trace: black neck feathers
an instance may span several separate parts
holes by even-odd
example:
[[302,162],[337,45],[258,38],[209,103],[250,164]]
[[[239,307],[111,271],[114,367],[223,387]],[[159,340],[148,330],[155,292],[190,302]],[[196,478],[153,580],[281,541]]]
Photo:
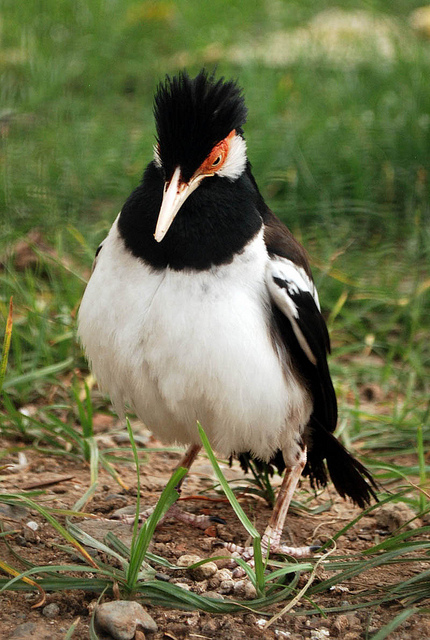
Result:
[[248,170],[234,182],[217,176],[206,178],[182,206],[163,240],[159,244],[153,237],[162,199],[164,182],[161,170],[152,162],[147,167],[141,184],[130,196],[123,207],[119,220],[119,231],[127,247],[135,257],[140,258],[157,270],[168,267],[178,270],[186,269],[201,270],[230,262],[258,232],[262,225],[262,219],[259,209],[259,194],[255,189]]

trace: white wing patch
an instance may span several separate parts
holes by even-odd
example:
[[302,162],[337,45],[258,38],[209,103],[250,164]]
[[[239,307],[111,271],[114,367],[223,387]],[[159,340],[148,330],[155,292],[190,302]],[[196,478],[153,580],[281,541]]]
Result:
[[[290,260],[277,256],[268,261],[266,272],[266,281],[271,296],[274,302],[290,321],[295,335],[301,347],[308,358],[315,366],[317,361],[299,325],[299,307],[293,299],[302,294],[310,294],[315,302],[318,309],[320,312],[320,306],[317,292],[314,284],[303,268],[298,266]],[[283,281],[281,285],[276,281]]]

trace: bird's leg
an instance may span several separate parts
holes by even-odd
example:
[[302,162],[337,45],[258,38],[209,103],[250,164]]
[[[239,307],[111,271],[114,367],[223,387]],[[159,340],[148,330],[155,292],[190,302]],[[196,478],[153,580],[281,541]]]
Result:
[[[182,522],[204,530],[215,522],[224,523],[224,521],[214,516],[198,515],[192,514],[182,510],[175,502],[163,517],[158,523],[157,526],[161,524],[169,517],[173,517]],[[185,454],[178,464],[176,469],[181,467],[189,469],[201,450],[201,445],[190,445]],[[139,523],[147,520],[154,510],[155,505],[139,513]],[[135,521],[135,516],[122,516],[121,520],[126,523],[131,524]],[[185,475],[176,486],[175,488],[180,495]]]
[[[209,526],[215,522],[225,522],[215,517],[204,515],[196,515],[183,510],[175,503],[170,508],[163,519],[167,517],[173,517],[179,521],[204,530]],[[196,458],[201,449],[201,445],[191,445],[188,449],[183,458],[179,463],[176,468],[183,467],[189,469]],[[184,476],[175,488],[180,495],[183,482],[186,476]]]
[[[290,555],[297,558],[309,556],[318,548],[314,546],[292,547],[280,544],[281,537],[286,517],[290,503],[306,462],[306,446],[300,452],[296,464],[286,468],[284,476],[272,514],[261,541],[262,552],[266,554],[268,550],[272,553]],[[237,553],[245,560],[253,564],[253,547],[242,547],[228,542],[225,546],[229,551]],[[235,572],[238,574],[243,571],[239,566]]]
[[[185,454],[175,469],[176,470],[181,467],[186,468],[188,471],[197,457],[201,449],[201,445],[190,445]],[[179,492],[181,491],[181,487],[184,480],[186,476],[184,476],[175,488]]]
[[[183,457],[175,468],[175,471],[182,467],[189,470],[192,464],[195,460],[201,448],[201,445],[190,445]],[[139,513],[139,522],[146,521],[153,512],[156,506],[153,506]],[[172,505],[172,506],[159,522],[158,525],[164,522],[167,516],[173,516],[175,511],[174,507],[177,505]],[[186,474],[175,487],[175,489],[180,495],[182,486],[187,474]],[[125,516],[122,520],[128,523],[134,522],[134,516]],[[182,513],[180,509],[177,510]],[[192,514],[190,514],[191,518]]]

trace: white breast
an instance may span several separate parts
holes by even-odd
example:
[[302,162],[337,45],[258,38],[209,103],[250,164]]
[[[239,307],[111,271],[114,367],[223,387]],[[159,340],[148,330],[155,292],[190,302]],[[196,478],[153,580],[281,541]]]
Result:
[[262,235],[254,239],[232,263],[201,272],[165,270],[155,271],[131,255],[125,248],[114,223],[101,251],[81,304],[79,315],[79,334],[101,388],[109,393],[118,413],[128,404],[154,433],[165,442],[199,443],[196,420],[201,422],[215,450],[226,456],[236,452],[249,451],[266,460],[280,447],[288,457],[295,455],[297,438],[309,419],[311,404],[308,394],[292,373],[283,370],[270,335],[270,304],[265,279],[265,269],[268,258]]

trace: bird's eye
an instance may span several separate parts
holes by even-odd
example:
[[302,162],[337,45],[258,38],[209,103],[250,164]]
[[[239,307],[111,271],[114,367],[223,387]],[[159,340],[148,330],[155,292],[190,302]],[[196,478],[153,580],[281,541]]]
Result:
[[219,165],[222,159],[222,155],[221,154],[217,156],[212,163],[212,167],[215,167]]

